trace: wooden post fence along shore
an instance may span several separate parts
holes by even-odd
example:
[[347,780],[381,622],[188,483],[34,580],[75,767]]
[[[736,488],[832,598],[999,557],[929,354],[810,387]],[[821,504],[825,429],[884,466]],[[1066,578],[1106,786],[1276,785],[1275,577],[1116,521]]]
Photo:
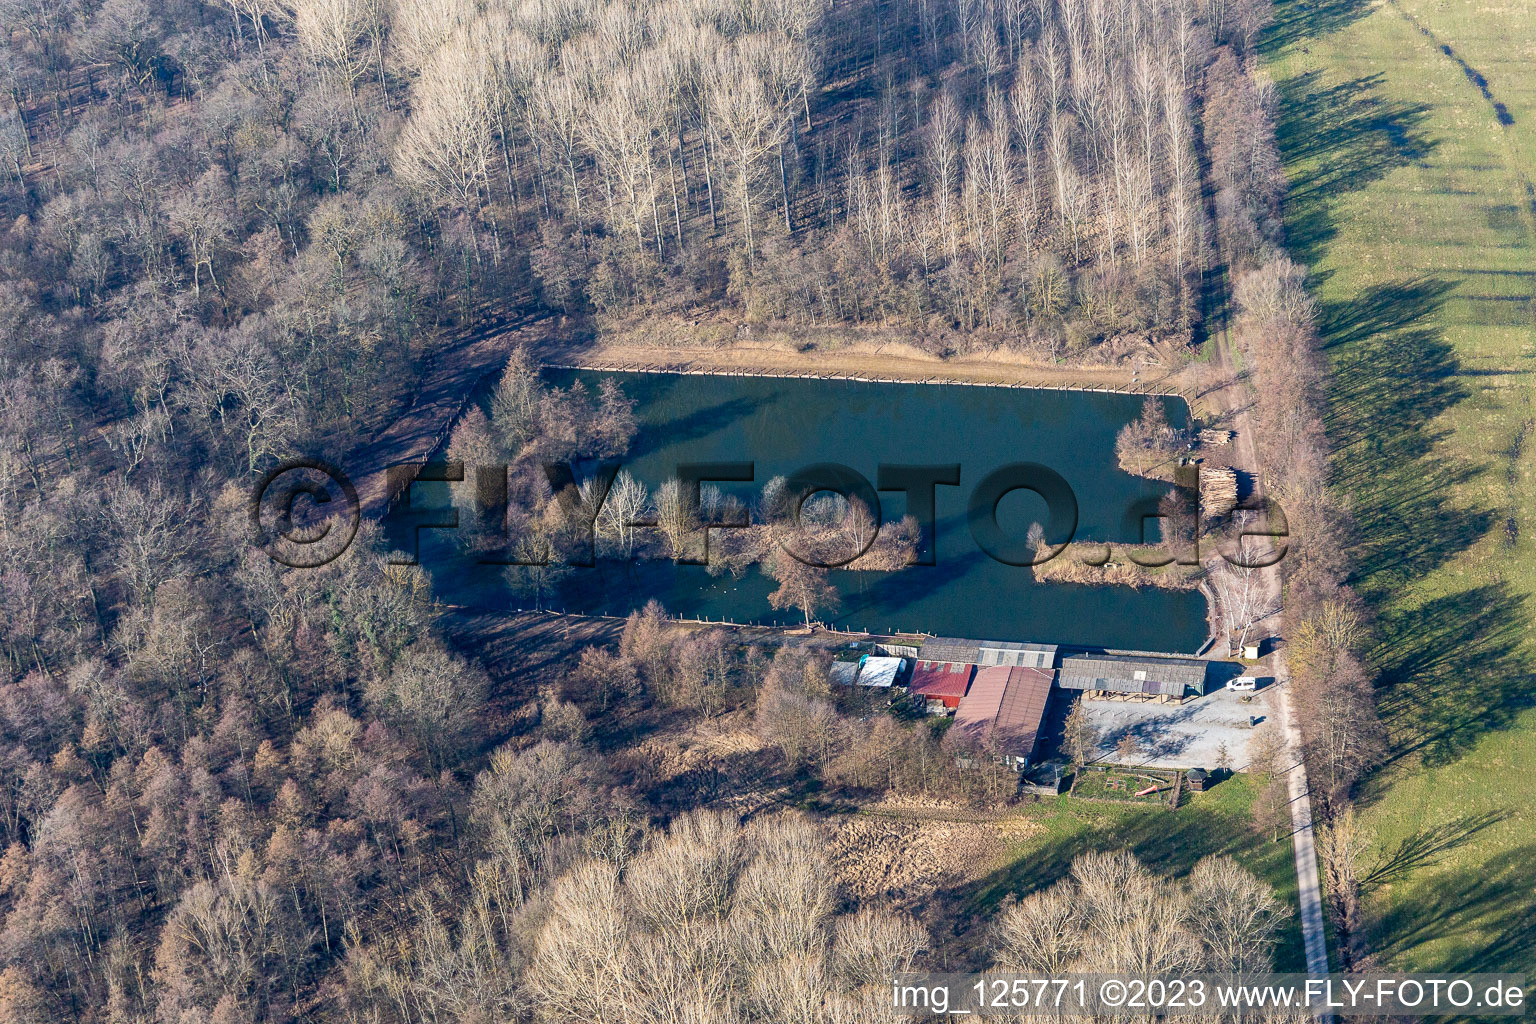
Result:
[[858,373],[815,372],[809,371],[760,371],[724,368],[695,367],[687,364],[615,363],[589,362],[585,363],[547,363],[542,365],[547,369],[616,373],[648,373],[682,375],[773,378],[896,384],[928,384],[1037,390],[1107,393],[1150,396],[1177,397],[1193,403],[1195,397],[1180,389],[1157,389],[1164,379],[1144,384],[1136,382],[1124,387],[1089,382],[1050,383],[1024,380],[1014,381],[990,381],[935,377],[915,378],[887,378]]

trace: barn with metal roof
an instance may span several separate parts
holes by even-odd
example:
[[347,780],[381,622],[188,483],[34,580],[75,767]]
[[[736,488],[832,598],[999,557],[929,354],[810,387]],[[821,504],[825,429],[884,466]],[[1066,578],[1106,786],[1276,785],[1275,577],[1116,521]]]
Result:
[[1131,694],[1143,694],[1182,698],[1191,694],[1200,695],[1205,693],[1206,663],[1198,660],[1139,656],[1083,653],[1067,655],[1061,658],[1057,681],[1062,688],[1083,691],[1102,691]]
[[1013,666],[991,666],[978,669],[969,691],[960,702],[950,734],[963,744],[989,750],[1012,764],[1026,764],[1032,758],[1043,724],[1051,690],[1054,673],[1049,669]]
[[1055,673],[1048,669],[1025,667],[1007,668],[1008,678],[1003,698],[993,728],[991,746],[1011,763],[1023,765],[1032,760],[1043,726]]
[[1003,666],[1048,669],[1054,667],[1057,655],[1057,645],[1030,643],[1011,643],[984,641],[980,645],[980,660],[978,664],[982,666]]
[[920,662],[935,662],[953,664],[977,664],[980,656],[980,641],[945,637],[934,637],[923,642],[919,650],[918,657]]
[[965,745],[979,748],[985,746],[991,735],[995,719],[1002,704],[1010,670],[1005,668],[992,667],[979,670],[964,697],[960,700],[953,724],[948,735]]

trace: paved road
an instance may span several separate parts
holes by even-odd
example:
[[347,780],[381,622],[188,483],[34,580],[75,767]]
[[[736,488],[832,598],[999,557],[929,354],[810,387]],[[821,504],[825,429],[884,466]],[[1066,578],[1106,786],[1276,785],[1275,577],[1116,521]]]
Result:
[[1289,680],[1282,656],[1276,655],[1276,707],[1286,738],[1288,769],[1287,784],[1293,828],[1293,849],[1298,885],[1298,893],[1307,969],[1311,974],[1326,974],[1329,968],[1309,787],[1304,760],[1300,757],[1301,737],[1288,698]]

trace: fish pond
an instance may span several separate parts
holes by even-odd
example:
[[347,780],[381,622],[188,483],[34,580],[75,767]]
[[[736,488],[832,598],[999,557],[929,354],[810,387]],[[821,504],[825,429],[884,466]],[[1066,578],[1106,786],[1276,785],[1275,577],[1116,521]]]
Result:
[[[960,466],[960,484],[935,488],[933,563],[895,572],[833,570],[830,578],[842,597],[837,609],[818,613],[819,620],[844,628],[1178,652],[1197,651],[1207,635],[1206,602],[1196,591],[1036,582],[1029,567],[1005,564],[981,550],[967,514],[977,484],[1000,467],[1029,462],[1053,469],[1069,484],[1077,505],[1076,540],[1139,542],[1139,510],[1152,506],[1168,486],[1118,469],[1114,449],[1117,431],[1140,414],[1144,398],[1127,395],[996,387],[709,375],[645,374],[545,369],[546,383],[564,388],[579,380],[592,390],[612,375],[634,402],[639,429],[622,464],[653,491],[686,463],[752,462],[755,483],[719,483],[720,489],[749,500],[768,479],[822,463],[844,464],[876,483],[880,464]],[[544,607],[578,613],[623,615],[656,597],[673,616],[792,626],[803,619],[796,609],[775,611],[767,598],[777,585],[756,567],[740,578],[662,559],[600,560],[595,567],[572,569]],[[419,553],[442,600],[480,610],[526,607],[533,602],[513,589],[498,570],[460,552],[447,531],[423,530]],[[1032,522],[1050,523],[1045,500],[1031,490],[1008,492],[995,506],[996,524],[1007,538],[1026,538]],[[412,504],[418,507],[446,504],[447,483],[413,484]],[[906,514],[906,494],[896,490],[879,492],[882,521],[897,522]],[[1164,398],[1168,421],[1186,423],[1189,411],[1180,399]]]

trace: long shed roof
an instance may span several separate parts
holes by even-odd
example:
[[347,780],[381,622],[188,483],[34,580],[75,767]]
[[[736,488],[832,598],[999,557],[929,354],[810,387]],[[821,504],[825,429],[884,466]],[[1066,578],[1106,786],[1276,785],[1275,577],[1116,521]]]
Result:
[[1029,759],[1033,754],[1044,719],[1054,674],[1051,670],[1029,667],[1008,668],[1008,680],[993,729],[992,743],[999,753]]
[[1025,759],[1032,755],[1045,715],[1054,673],[1048,669],[1012,666],[991,666],[978,669],[970,690],[959,706],[951,732],[959,739],[968,743],[985,746],[999,754]]
[[918,657],[920,661],[976,664],[979,658],[980,641],[956,638],[936,637],[926,640],[920,647]]
[[978,640],[944,637],[936,637],[925,641],[919,651],[918,657],[922,660],[986,666],[1017,666],[1049,668],[1054,666],[1057,649],[1056,645],[1032,643]]
[[1103,690],[1115,692],[1156,694],[1183,697],[1189,688],[1204,692],[1206,663],[1198,660],[1093,654],[1071,654],[1062,658],[1057,683],[1064,688],[1078,690]]

